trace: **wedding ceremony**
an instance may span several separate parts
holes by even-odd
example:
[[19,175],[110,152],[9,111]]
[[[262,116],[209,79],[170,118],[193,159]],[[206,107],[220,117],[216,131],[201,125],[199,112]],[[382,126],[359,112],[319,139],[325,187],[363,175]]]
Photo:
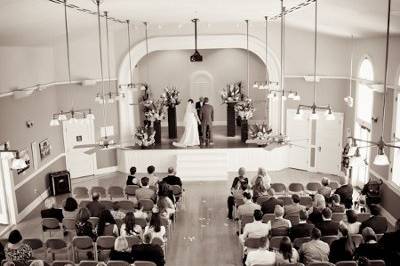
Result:
[[400,139],[400,0],[202,0],[0,0],[0,266],[400,266]]

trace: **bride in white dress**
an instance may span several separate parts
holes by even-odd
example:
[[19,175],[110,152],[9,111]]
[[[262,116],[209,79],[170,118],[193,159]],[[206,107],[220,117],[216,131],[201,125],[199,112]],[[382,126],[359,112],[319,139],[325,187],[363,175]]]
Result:
[[187,105],[186,111],[184,117],[184,128],[185,126],[184,133],[179,142],[173,142],[173,145],[177,147],[182,147],[182,148],[195,146],[199,146],[200,144],[199,134],[198,129],[198,124],[200,124],[200,120],[194,107],[193,100],[189,98]]

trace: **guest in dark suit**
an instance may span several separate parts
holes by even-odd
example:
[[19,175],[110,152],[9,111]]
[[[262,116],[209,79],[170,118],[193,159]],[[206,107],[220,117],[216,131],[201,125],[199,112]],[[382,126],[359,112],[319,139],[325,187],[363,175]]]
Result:
[[308,216],[306,211],[305,210],[301,210],[299,213],[300,222],[296,225],[293,225],[289,233],[291,239],[293,240],[297,238],[308,237],[312,236],[311,235],[312,230],[315,226],[313,224],[307,223]]
[[[44,218],[53,218],[57,219],[61,224],[64,217],[63,214],[62,209],[55,208],[56,203],[54,198],[52,197],[45,199],[45,210],[44,208],[41,212],[41,217]],[[44,226],[43,227],[43,231],[49,229]]]
[[395,266],[400,260],[400,217],[396,222],[395,232],[393,232],[385,233],[382,237],[379,242],[380,246],[384,248],[385,260],[387,266]]
[[110,260],[117,261],[125,261],[129,263],[133,263],[132,253],[130,251],[130,247],[129,247],[127,239],[123,236],[118,236],[120,237],[117,237],[114,243],[114,247],[111,251],[109,256]]
[[156,245],[150,244],[151,239],[151,235],[152,234],[148,233],[143,236],[143,244],[138,245],[134,245],[133,244],[131,253],[132,251],[133,262],[138,261],[150,261],[154,262],[157,266],[164,266],[165,264],[164,256],[163,251],[160,246]]
[[173,167],[169,167],[168,170],[168,176],[166,177],[164,177],[163,181],[167,183],[167,184],[171,186],[176,185],[182,187],[182,182],[180,178],[176,176],[176,173],[174,168]]
[[322,236],[328,236],[337,235],[338,233],[339,223],[337,222],[332,221],[332,211],[328,208],[326,208],[322,210],[322,217],[323,221],[320,223],[316,225],[320,230]]
[[[385,253],[381,246],[377,243],[377,239],[374,230],[369,227],[367,227],[362,230],[362,235],[365,243],[361,243],[355,252],[354,257],[357,260],[361,259],[359,258],[364,258],[370,260],[382,260],[384,259],[384,255]],[[391,264],[394,265],[398,265],[396,264]]]
[[377,205],[372,204],[370,207],[370,211],[372,215],[369,219],[361,223],[360,229],[360,233],[365,227],[369,227],[373,229],[376,234],[382,234],[386,232],[388,227],[388,224],[387,219],[380,214],[380,207]]
[[332,211],[334,213],[344,213],[345,211],[345,206],[340,203],[340,196],[337,194],[333,194],[331,198],[332,203],[330,207],[329,207]]
[[274,189],[270,188],[268,191],[268,192],[271,196],[268,200],[264,201],[261,206],[261,209],[264,214],[269,213],[274,213],[275,207],[277,205],[284,206],[284,204],[282,200],[276,198]]
[[349,209],[352,207],[353,203],[353,197],[352,199],[353,193],[353,186],[349,183],[348,182],[348,178],[344,177],[341,181],[342,185],[337,190],[336,188],[335,194],[337,194],[339,195],[341,200],[340,203],[345,205],[344,206],[348,209]]
[[104,209],[105,211],[105,206],[99,202],[100,195],[96,192],[95,191],[92,195],[92,200],[89,204],[88,202],[87,206],[86,206],[90,213],[92,217],[100,217],[101,214]]
[[204,103],[201,109],[200,115],[199,117],[201,121],[202,132],[203,132],[201,140],[202,140],[202,144],[207,144],[213,145],[213,128],[214,114],[214,110],[213,106],[209,104],[209,100],[206,96],[206,98],[204,98]]
[[131,167],[130,170],[130,174],[127,179],[126,184],[127,185],[139,185],[139,181],[135,175],[136,173],[136,169],[137,171],[136,167]]
[[330,247],[329,261],[333,263],[336,263],[340,261],[349,261],[353,259],[353,255],[355,251],[355,245],[347,229],[346,225],[342,224],[339,227],[339,231],[341,232],[342,236],[342,237],[338,239],[333,241]]
[[[197,112],[198,117],[200,117],[201,110],[203,106],[204,102],[204,98],[202,97],[200,97],[198,102],[195,103],[195,108]],[[199,137],[202,137],[202,129],[201,125],[198,125]]]
[[234,209],[235,201],[234,194],[238,192],[241,193],[246,190],[246,188],[248,185],[248,178],[244,176],[246,173],[246,171],[244,167],[240,167],[238,171],[238,176],[234,178],[231,188],[231,194],[228,198],[227,200],[228,214],[228,219],[232,219],[233,207]]
[[293,204],[286,205],[284,206],[285,212],[285,216],[286,218],[290,216],[297,216],[301,210],[306,210],[306,207],[302,205],[300,205],[300,196],[297,194],[293,194],[292,197]]

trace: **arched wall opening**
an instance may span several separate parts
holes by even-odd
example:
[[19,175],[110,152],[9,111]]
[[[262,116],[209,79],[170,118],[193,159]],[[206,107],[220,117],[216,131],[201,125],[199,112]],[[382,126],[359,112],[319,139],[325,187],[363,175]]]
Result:
[[[133,115],[139,111],[137,102],[132,105],[133,101],[139,92],[133,89],[126,89],[127,98],[119,102],[120,126],[120,137],[122,142],[127,142],[131,141],[133,132],[140,122],[137,119],[137,115]],[[246,49],[246,39],[244,35],[204,35],[199,37],[198,45],[201,50],[206,49]],[[193,41],[193,36],[169,36],[167,37],[155,37],[149,39],[149,53],[164,51],[173,51],[182,50],[193,51],[194,44]],[[129,71],[130,64],[134,68],[146,55],[146,48],[145,41],[141,41],[131,48],[132,62],[129,64],[129,56],[127,52],[122,61],[118,73],[118,80],[119,84],[127,84],[130,82]],[[280,65],[278,57],[268,47],[268,72],[271,80],[278,81],[280,76]],[[260,59],[263,63],[265,68],[265,54],[266,50],[265,43],[254,37],[249,36],[249,51]],[[278,103],[270,101],[268,113],[269,123],[274,130],[278,131],[281,110]],[[133,82],[138,82],[137,75],[133,77]],[[243,71],[245,72],[246,65],[243,65]],[[265,80],[265,72],[263,78]],[[242,79],[245,83],[247,81]]]

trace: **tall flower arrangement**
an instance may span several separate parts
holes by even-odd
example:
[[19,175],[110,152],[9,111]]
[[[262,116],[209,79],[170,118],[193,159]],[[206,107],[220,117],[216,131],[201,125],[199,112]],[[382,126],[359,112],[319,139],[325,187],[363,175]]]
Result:
[[248,120],[253,117],[255,110],[254,104],[250,98],[247,98],[242,101],[237,102],[235,106],[235,110],[238,114],[242,120]]
[[173,108],[178,105],[179,105],[181,101],[179,98],[180,93],[179,90],[178,91],[176,87],[168,87],[164,89],[164,92],[162,96],[164,97],[165,101],[165,105],[169,107],[169,108]]
[[155,133],[155,131],[150,132],[148,127],[139,126],[136,131],[135,134],[135,143],[138,145],[142,147],[147,147],[153,145],[155,142],[155,137],[154,139]]
[[258,145],[266,145],[270,144],[274,142],[274,138],[271,133],[272,133],[272,129],[269,127],[264,123],[257,123],[254,125],[250,126],[249,133],[249,139],[245,142],[248,143],[254,143]]
[[166,117],[166,109],[165,111],[166,103],[165,99],[162,95],[160,98],[155,101],[151,100],[151,103],[148,104],[147,109],[144,114],[147,121],[148,120],[153,122],[156,121],[160,121],[165,119]]
[[242,82],[240,81],[238,82],[232,83],[227,85],[221,92],[221,98],[223,103],[228,103],[237,102],[241,100],[243,96],[242,92]]

